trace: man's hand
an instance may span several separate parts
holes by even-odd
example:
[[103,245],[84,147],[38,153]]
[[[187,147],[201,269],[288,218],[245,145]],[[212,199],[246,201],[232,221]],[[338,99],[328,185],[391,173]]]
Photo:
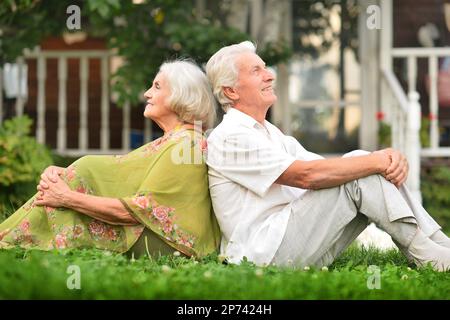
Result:
[[383,153],[389,156],[391,162],[384,173],[382,174],[386,179],[392,183],[398,188],[406,181],[408,174],[409,166],[406,158],[403,154],[398,151],[391,148],[380,150],[375,152],[379,153]]

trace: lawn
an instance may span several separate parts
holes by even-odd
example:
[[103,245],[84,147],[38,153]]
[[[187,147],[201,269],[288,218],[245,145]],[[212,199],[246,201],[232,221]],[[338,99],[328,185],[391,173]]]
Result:
[[[135,260],[119,254],[97,250],[70,250],[46,252],[20,249],[0,250],[0,299],[450,299],[450,272],[442,273],[435,272],[428,267],[420,269],[408,265],[406,259],[396,250],[382,252],[372,248],[366,249],[353,246],[348,249],[326,270],[317,270],[313,268],[298,270],[287,268],[270,267],[260,268],[246,261],[240,265],[227,265],[219,262],[216,255],[209,256],[200,261],[177,256],[161,257],[157,259],[142,258]],[[378,270],[370,272],[369,265],[377,266]],[[75,277],[78,270],[80,275],[78,284]]]

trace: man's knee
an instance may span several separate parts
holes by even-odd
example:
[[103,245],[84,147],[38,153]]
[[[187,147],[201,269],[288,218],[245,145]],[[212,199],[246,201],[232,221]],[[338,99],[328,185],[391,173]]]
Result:
[[368,176],[359,178],[348,182],[345,185],[345,187],[355,202],[358,198],[358,202],[362,196],[361,193],[370,191],[370,190],[374,192],[374,194],[377,189],[381,189],[382,180],[385,179],[381,175],[377,174],[373,174]]
[[364,183],[370,185],[374,187],[379,186],[381,186],[382,181],[384,178],[379,174],[375,174],[360,178],[358,180],[359,183]]
[[343,155],[343,158],[348,157],[361,156],[366,155],[372,153],[364,150],[354,150],[352,151],[347,153]]

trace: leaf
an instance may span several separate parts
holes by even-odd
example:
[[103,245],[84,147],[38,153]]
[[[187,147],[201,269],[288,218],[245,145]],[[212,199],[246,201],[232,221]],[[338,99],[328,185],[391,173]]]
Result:
[[2,125],[0,132],[0,144],[2,147],[0,150],[0,185],[2,190],[2,194],[6,196],[7,202],[3,201],[0,202],[0,212],[4,212],[6,208],[12,206],[19,207],[28,200],[35,190],[35,185],[39,181],[39,177],[43,170],[52,163],[51,153],[46,146],[38,144],[36,140],[28,135],[32,124],[32,120],[26,116],[12,118],[5,121]]

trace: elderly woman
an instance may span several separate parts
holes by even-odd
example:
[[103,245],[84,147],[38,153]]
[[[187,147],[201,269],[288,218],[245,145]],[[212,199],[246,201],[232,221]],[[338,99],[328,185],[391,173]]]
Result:
[[217,249],[220,241],[220,231],[213,212],[209,194],[207,169],[202,156],[206,148],[203,130],[211,126],[215,117],[215,101],[205,75],[196,64],[185,61],[163,63],[152,85],[145,94],[147,102],[143,116],[154,120],[163,130],[165,135],[123,156],[84,156],[65,169],[53,166],[46,169],[42,175],[37,194],[0,225],[0,248],[17,246],[47,250],[53,249],[90,247],[120,252],[128,252],[138,256],[147,253],[151,255],[172,253],[178,251],[187,256],[203,256]]

